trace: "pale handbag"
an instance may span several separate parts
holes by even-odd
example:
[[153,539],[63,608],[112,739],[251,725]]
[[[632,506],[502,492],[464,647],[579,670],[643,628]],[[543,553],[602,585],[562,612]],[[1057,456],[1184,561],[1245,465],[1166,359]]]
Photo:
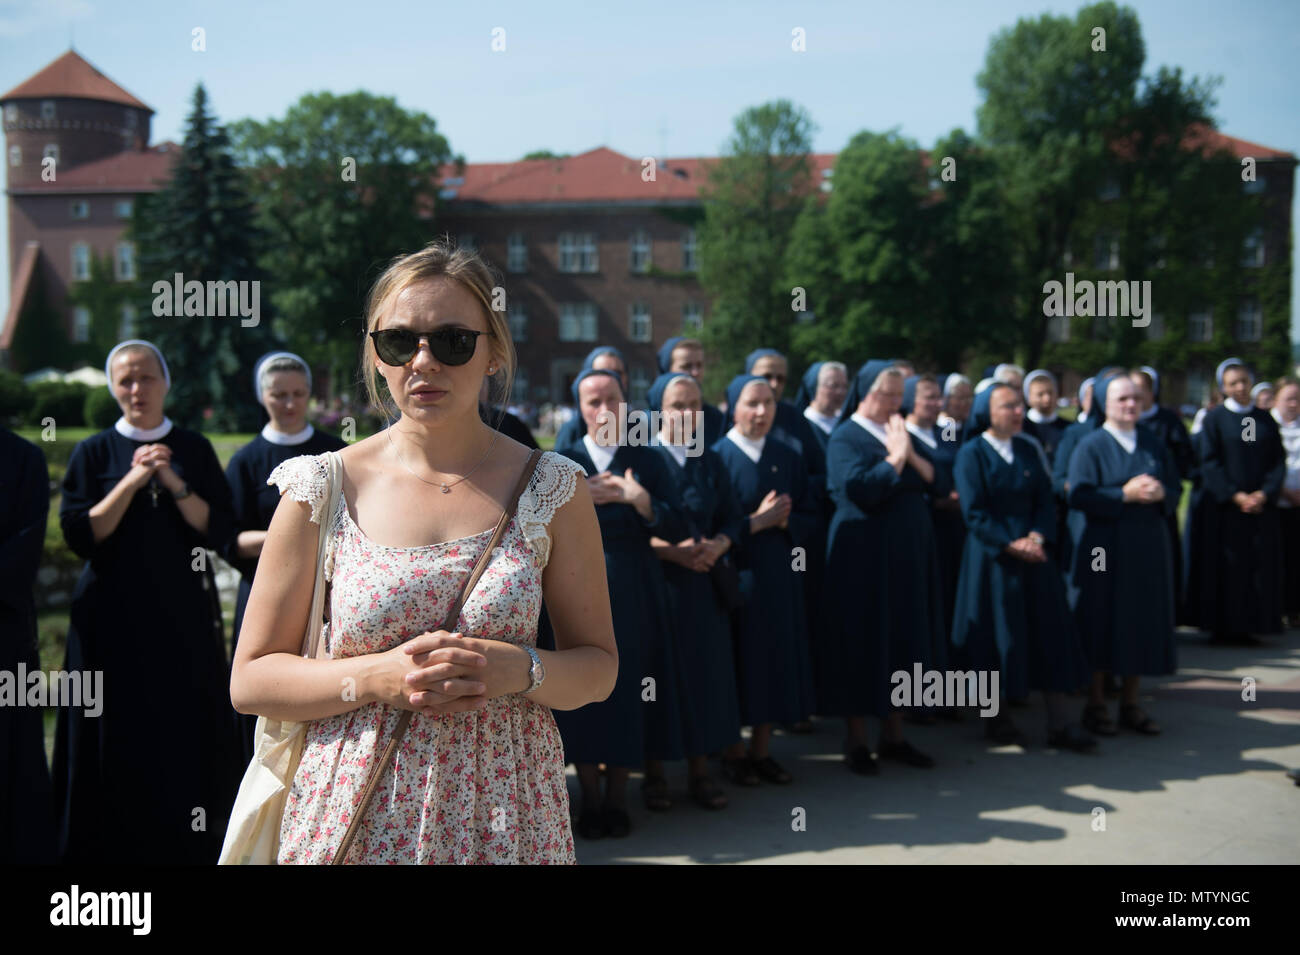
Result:
[[[269,865],[277,863],[281,822],[288,792],[300,761],[306,733],[306,723],[271,719],[260,715],[256,722],[254,756],[243,777],[235,800],[218,864],[223,865]],[[316,558],[316,570],[308,623],[302,645],[302,656],[313,658],[323,656],[322,624],[326,587],[324,570],[326,548],[341,489],[341,465],[337,451],[328,453],[329,474]]]

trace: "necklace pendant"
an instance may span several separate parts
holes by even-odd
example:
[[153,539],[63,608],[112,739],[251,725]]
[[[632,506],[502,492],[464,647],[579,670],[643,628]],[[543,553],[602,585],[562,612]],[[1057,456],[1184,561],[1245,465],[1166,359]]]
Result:
[[449,493],[450,489],[445,483],[441,485],[441,491],[445,494]]

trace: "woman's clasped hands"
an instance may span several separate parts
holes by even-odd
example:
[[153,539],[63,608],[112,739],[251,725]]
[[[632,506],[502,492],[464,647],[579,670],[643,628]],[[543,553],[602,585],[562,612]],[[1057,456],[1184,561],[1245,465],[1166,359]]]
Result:
[[502,641],[466,637],[463,633],[440,629],[421,634],[381,654],[383,664],[377,699],[402,709],[414,710],[428,716],[484,709],[490,699],[525,690],[529,684],[528,671],[531,661],[519,647]]

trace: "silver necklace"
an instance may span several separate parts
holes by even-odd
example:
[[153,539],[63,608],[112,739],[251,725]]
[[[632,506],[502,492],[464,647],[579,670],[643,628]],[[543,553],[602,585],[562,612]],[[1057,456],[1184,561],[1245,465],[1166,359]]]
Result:
[[391,428],[385,429],[390,446],[406,470],[422,482],[434,486],[441,486],[441,492],[445,494],[450,493],[451,488],[467,479],[485,460],[502,432],[497,432],[477,464],[457,480],[449,483],[429,481],[421,477],[408,466],[401,457],[400,452],[393,443],[391,437]]

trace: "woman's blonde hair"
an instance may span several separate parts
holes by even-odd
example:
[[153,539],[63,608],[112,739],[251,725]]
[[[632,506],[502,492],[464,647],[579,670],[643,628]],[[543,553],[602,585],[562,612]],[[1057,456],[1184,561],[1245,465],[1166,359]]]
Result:
[[[387,417],[400,412],[390,398],[386,403],[380,393],[378,372],[375,364],[377,357],[370,334],[393,298],[415,283],[434,278],[445,277],[457,283],[474,296],[482,306],[488,324],[489,340],[498,360],[498,369],[489,379],[489,403],[503,407],[508,403],[517,361],[505,309],[505,290],[499,283],[495,272],[476,252],[458,246],[446,235],[415,252],[396,256],[375,282],[367,297],[365,309],[365,329],[361,371],[371,409]],[[501,310],[492,307],[499,298]]]

